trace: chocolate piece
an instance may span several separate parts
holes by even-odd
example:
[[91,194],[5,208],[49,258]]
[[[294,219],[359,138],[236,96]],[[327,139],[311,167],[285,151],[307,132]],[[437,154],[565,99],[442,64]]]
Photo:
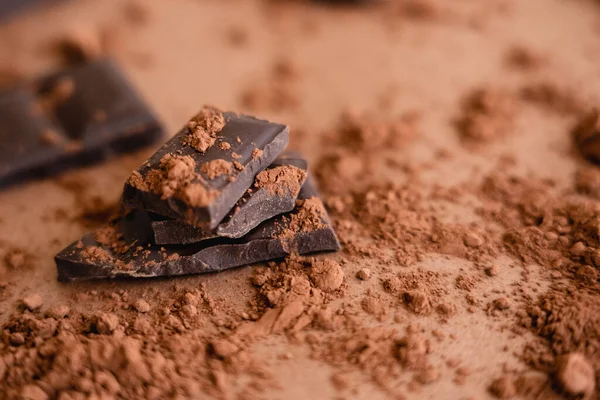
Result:
[[291,211],[294,207],[301,188],[306,178],[307,162],[298,155],[288,154],[277,158],[268,168],[257,175],[253,187],[248,190],[219,225],[213,230],[206,230],[189,225],[180,220],[157,218],[152,223],[155,244],[189,244],[217,237],[240,238],[264,221],[283,213]]
[[58,0],[0,0],[0,21],[5,20],[29,8],[42,5],[47,6],[58,2]]
[[169,218],[180,219],[199,228],[210,230],[217,226],[252,184],[256,175],[270,165],[286,146],[288,141],[288,130],[286,126],[228,112],[223,113],[213,108],[205,107],[177,134],[171,139],[134,173],[125,184],[123,196],[123,205],[130,208],[149,211]]
[[0,92],[0,187],[33,176],[46,176],[68,167],[96,162],[116,153],[128,152],[152,143],[162,136],[162,127],[153,114],[140,99],[126,80],[111,62],[105,60],[62,71],[40,79],[37,83],[37,92],[23,87],[14,88]]
[[302,189],[294,211],[280,215],[264,222],[243,238],[237,239],[218,238],[184,246],[162,246],[149,243],[152,232],[147,213],[134,211],[111,226],[85,236],[79,241],[73,243],[55,257],[59,281],[69,281],[99,278],[134,277],[152,277],[215,272],[230,268],[283,257],[291,253],[303,254],[307,253],[338,250],[340,246],[323,205],[309,177]]

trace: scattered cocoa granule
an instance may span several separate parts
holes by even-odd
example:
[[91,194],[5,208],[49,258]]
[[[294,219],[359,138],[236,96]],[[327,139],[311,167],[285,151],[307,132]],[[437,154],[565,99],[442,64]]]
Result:
[[256,159],[262,156],[263,152],[261,149],[255,148],[254,148],[252,152],[252,158]]
[[23,298],[21,301],[22,304],[26,309],[30,311],[35,311],[42,307],[43,302],[41,296],[38,294],[33,294]]
[[477,88],[471,92],[464,98],[460,115],[457,118],[455,124],[462,141],[466,143],[483,143],[495,140],[508,134],[513,126],[514,120],[516,113],[516,103],[514,98],[511,94],[501,90],[485,87]]
[[4,259],[4,263],[9,269],[18,270],[22,270],[28,266],[30,262],[30,256],[24,251],[20,249],[12,248],[5,252]]
[[188,135],[183,138],[184,145],[185,144],[192,147],[200,152],[204,152],[214,144],[217,135],[224,127],[226,122],[222,111],[212,106],[205,106],[187,123]]
[[226,39],[229,44],[234,47],[239,48],[245,47],[249,42],[249,32],[245,28],[241,26],[236,25],[234,26],[230,26],[226,31]]
[[560,114],[573,115],[580,115],[583,111],[583,106],[581,100],[577,98],[575,94],[567,88],[561,87],[554,82],[548,81],[538,81],[540,82],[529,83],[523,86],[520,93],[522,99],[531,103],[542,107],[546,109]]
[[584,114],[577,122],[572,131],[572,135],[575,146],[582,156],[588,160],[596,163],[600,163],[600,131],[599,118],[600,114],[596,108]]
[[600,199],[600,167],[589,165],[581,165],[576,169],[574,180],[575,190],[579,193],[583,195],[589,196],[595,199]]
[[575,352],[566,354],[558,358],[556,364],[556,376],[561,387],[568,395],[577,396],[581,395],[586,396],[590,396],[594,392],[596,384],[596,379],[594,369],[590,363],[586,359],[584,355]]
[[367,280],[370,278],[371,274],[371,270],[367,268],[363,268],[356,273],[356,277],[361,280]]
[[230,175],[233,170],[233,165],[231,162],[221,159],[217,159],[205,163],[200,166],[200,172],[204,174],[208,180],[213,180],[218,177],[224,175]]
[[498,267],[495,265],[491,265],[493,266],[486,267],[484,270],[484,271],[487,276],[492,277],[496,276],[498,273]]
[[306,172],[294,166],[288,165],[284,166],[280,166],[262,171],[256,176],[254,186],[258,189],[264,188],[271,194],[281,196],[287,193],[297,196],[300,191],[302,185],[306,179]]
[[61,304],[50,307],[46,312],[46,316],[54,319],[59,320],[66,317],[69,314],[70,310],[69,306],[65,304]]
[[285,239],[291,237],[296,233],[314,231],[325,227],[324,219],[327,215],[322,202],[319,198],[314,197],[307,199],[297,201],[297,208],[299,207],[297,213],[291,215],[290,217],[286,218],[284,224],[285,228],[280,232],[278,236]]
[[528,48],[520,45],[517,45],[512,47],[507,51],[505,60],[507,65],[513,68],[518,69],[525,71],[530,71],[535,70],[542,66],[545,62],[545,58]]
[[219,143],[219,148],[222,150],[229,150],[231,147],[232,146],[228,143],[223,141]]
[[133,25],[139,26],[147,24],[152,17],[151,10],[146,3],[136,0],[129,0],[123,4],[123,14],[126,20]]
[[510,376],[502,376],[493,382],[489,388],[490,392],[496,397],[500,399],[508,399],[512,398],[517,395],[517,389],[515,385],[514,378]]
[[342,284],[344,279],[344,274],[340,265],[336,262],[330,259],[323,259],[325,260],[313,262],[309,274],[311,280],[315,285],[318,288],[324,291],[328,292],[337,290]]

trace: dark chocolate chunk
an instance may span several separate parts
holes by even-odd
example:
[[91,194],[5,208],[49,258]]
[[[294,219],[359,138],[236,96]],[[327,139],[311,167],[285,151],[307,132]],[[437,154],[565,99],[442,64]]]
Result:
[[163,130],[159,122],[112,63],[105,59],[44,77],[35,84],[35,90],[27,87],[14,88],[0,92],[0,187],[34,176],[46,176],[72,166],[88,164],[102,160],[113,154],[132,151],[154,142],[162,136]]
[[178,133],[137,170],[132,175],[125,184],[123,196],[123,205],[130,208],[152,212],[170,218],[183,220],[189,224],[205,229],[214,229],[253,183],[256,175],[270,165],[284,149],[288,141],[288,126],[278,124],[228,112],[223,113],[211,107],[205,107]]
[[266,169],[258,174],[253,185],[236,204],[230,212],[214,230],[207,230],[190,225],[181,220],[159,218],[152,221],[155,244],[189,244],[217,237],[240,238],[264,221],[283,213],[291,211],[294,207],[301,188],[306,178],[307,161],[295,154],[285,154],[277,159]]
[[283,257],[291,253],[302,254],[325,251],[337,251],[340,246],[323,205],[309,177],[302,189],[295,208],[292,212],[280,215],[264,222],[244,237],[239,239],[230,239],[218,238],[184,246],[161,246],[150,243],[152,232],[147,213],[134,211],[111,225],[96,232],[85,236],[62,251],[55,257],[59,281],[69,281],[100,278],[133,277],[152,277],[203,273],[220,271],[230,268]]
[[18,14],[19,13],[28,9],[37,6],[47,6],[58,2],[58,0],[0,0],[0,22]]

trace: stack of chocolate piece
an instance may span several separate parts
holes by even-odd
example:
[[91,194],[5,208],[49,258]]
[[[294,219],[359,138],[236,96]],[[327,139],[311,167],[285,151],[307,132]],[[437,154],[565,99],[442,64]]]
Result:
[[284,152],[288,139],[288,126],[206,107],[195,116],[171,139],[130,176],[125,184],[122,199],[123,211],[109,225],[76,241],[56,256],[59,281],[99,278],[167,276],[210,272],[282,257],[286,255],[339,250],[339,243],[313,182],[307,174],[307,162],[297,154]]

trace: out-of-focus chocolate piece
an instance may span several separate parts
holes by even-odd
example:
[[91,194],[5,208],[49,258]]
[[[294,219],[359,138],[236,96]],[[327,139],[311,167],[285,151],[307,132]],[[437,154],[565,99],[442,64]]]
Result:
[[256,175],[269,166],[284,149],[288,141],[288,126],[282,125],[230,112],[223,112],[211,107],[205,107],[184,126],[182,130],[171,139],[137,170],[131,176],[125,184],[123,195],[123,205],[129,208],[148,211],[174,219],[180,219],[191,225],[208,230],[215,229],[240,198],[253,183]]
[[139,97],[113,63],[106,59],[69,69],[38,79],[34,89],[21,86],[0,92],[0,187],[34,176],[46,176],[72,166],[88,164],[102,160],[114,154],[132,151],[154,142],[162,136],[163,130],[159,121]]
[[218,238],[184,246],[162,246],[149,243],[152,232],[147,213],[134,211],[112,225],[86,236],[66,248],[55,257],[59,281],[69,281],[104,278],[131,277],[154,277],[215,272],[239,266],[280,258],[292,253],[299,254],[338,250],[340,246],[327,214],[315,188],[309,178],[301,190],[296,207],[292,212],[280,215],[264,222],[241,239],[230,239]]
[[258,174],[253,185],[236,204],[230,212],[214,230],[206,230],[192,226],[180,220],[158,218],[152,222],[155,244],[189,244],[217,237],[241,238],[261,223],[277,215],[291,211],[294,207],[301,188],[306,180],[307,161],[296,154],[285,154],[274,161],[269,167]]
[[30,8],[37,6],[48,6],[58,2],[58,0],[0,0],[0,23],[15,15]]

